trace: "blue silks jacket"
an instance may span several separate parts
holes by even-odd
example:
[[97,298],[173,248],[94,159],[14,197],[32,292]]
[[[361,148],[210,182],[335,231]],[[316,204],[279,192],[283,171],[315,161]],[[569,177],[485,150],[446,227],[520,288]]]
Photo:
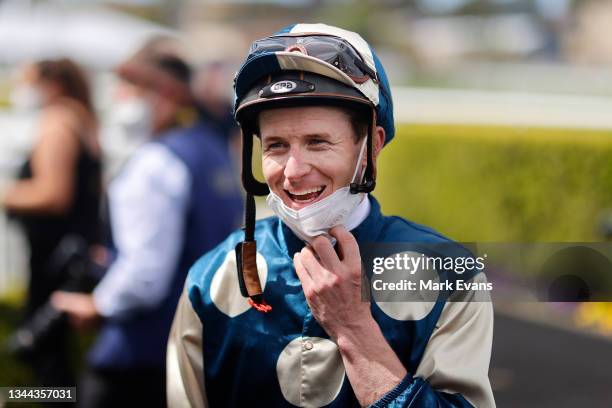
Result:
[[[275,216],[257,222],[255,236],[258,247],[257,262],[265,298],[273,309],[268,315],[252,309],[240,294],[233,248],[244,238],[242,230],[231,234],[225,241],[202,257],[191,269],[175,318],[168,348],[168,393],[170,406],[253,407],[319,406],[334,407],[359,407],[337,347],[313,317],[293,265],[293,255],[305,245]],[[491,302],[447,302],[444,295],[436,301],[427,303],[405,302],[390,304],[371,302],[371,311],[385,338],[409,373],[397,386],[372,405],[378,407],[490,407],[495,405],[488,378],[488,368],[491,348],[493,316]],[[472,256],[469,252],[431,229],[400,218],[383,216],[377,201],[370,195],[371,210],[366,219],[352,232],[361,248],[368,243],[448,243],[449,256]],[[484,274],[478,273],[462,277],[474,281],[484,281]]]

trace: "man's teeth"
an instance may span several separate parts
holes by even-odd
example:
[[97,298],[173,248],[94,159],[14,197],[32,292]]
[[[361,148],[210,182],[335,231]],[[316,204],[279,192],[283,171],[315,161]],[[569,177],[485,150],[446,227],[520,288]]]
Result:
[[323,186],[319,186],[319,187],[309,189],[301,191],[288,191],[293,195],[300,196],[321,191],[323,188]]

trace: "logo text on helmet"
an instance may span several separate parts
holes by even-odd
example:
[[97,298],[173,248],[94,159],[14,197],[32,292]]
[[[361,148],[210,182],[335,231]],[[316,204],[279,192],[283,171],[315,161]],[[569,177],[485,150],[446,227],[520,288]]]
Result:
[[280,81],[275,83],[270,87],[270,91],[273,93],[285,93],[290,92],[294,89],[296,88],[296,83],[292,81],[284,80],[285,81]]
[[315,90],[315,84],[305,81],[297,79],[287,80],[289,79],[283,79],[267,85],[259,91],[259,97],[268,98],[281,95],[284,97],[290,94],[302,94],[312,92]]

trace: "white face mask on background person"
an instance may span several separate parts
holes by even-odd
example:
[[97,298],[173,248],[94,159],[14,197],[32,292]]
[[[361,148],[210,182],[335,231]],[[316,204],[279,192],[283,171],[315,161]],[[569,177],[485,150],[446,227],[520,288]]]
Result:
[[120,128],[126,140],[131,143],[138,143],[147,140],[152,137],[153,112],[149,103],[145,100],[141,98],[132,98],[132,99],[116,102],[110,112],[109,122],[112,126],[116,126]]
[[[335,244],[335,240],[327,233],[331,228],[340,225],[346,226],[347,221],[365,196],[365,193],[352,194],[348,185],[337,190],[327,197],[299,210],[295,210],[287,206],[280,197],[271,191],[267,198],[267,205],[302,241],[311,242],[316,236],[325,235]],[[367,138],[365,138],[360,150],[355,170],[351,182],[361,181],[365,170],[360,172],[361,163],[365,149]],[[357,180],[358,172],[361,177]]]
[[16,111],[23,112],[30,112],[38,110],[42,105],[42,96],[40,90],[31,85],[19,85],[12,90],[9,97],[11,105]]

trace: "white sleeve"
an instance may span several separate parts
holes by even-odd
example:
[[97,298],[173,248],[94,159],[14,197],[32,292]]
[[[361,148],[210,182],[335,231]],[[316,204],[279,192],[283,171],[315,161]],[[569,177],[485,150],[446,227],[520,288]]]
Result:
[[[493,330],[493,309],[492,304],[488,296],[468,292],[460,301],[447,301],[430,339],[427,345],[420,363],[414,376],[425,379],[437,391],[442,391],[452,393],[459,393],[476,407],[495,408],[495,403],[488,375],[492,344]],[[484,273],[479,273],[470,281],[484,283],[486,279]],[[478,295],[478,300],[473,299]]]
[[205,390],[204,367],[202,344],[202,323],[193,308],[185,290],[184,291],[179,302],[170,334],[167,352],[166,372],[167,402],[169,408],[205,408],[209,407]]
[[149,143],[138,150],[121,173],[109,186],[109,201],[112,233],[117,252],[117,257],[93,293],[95,305],[102,316],[120,318],[129,316],[139,311],[154,307],[162,301],[167,294],[181,254],[186,217],[192,180],[186,165],[167,148],[159,143]]

